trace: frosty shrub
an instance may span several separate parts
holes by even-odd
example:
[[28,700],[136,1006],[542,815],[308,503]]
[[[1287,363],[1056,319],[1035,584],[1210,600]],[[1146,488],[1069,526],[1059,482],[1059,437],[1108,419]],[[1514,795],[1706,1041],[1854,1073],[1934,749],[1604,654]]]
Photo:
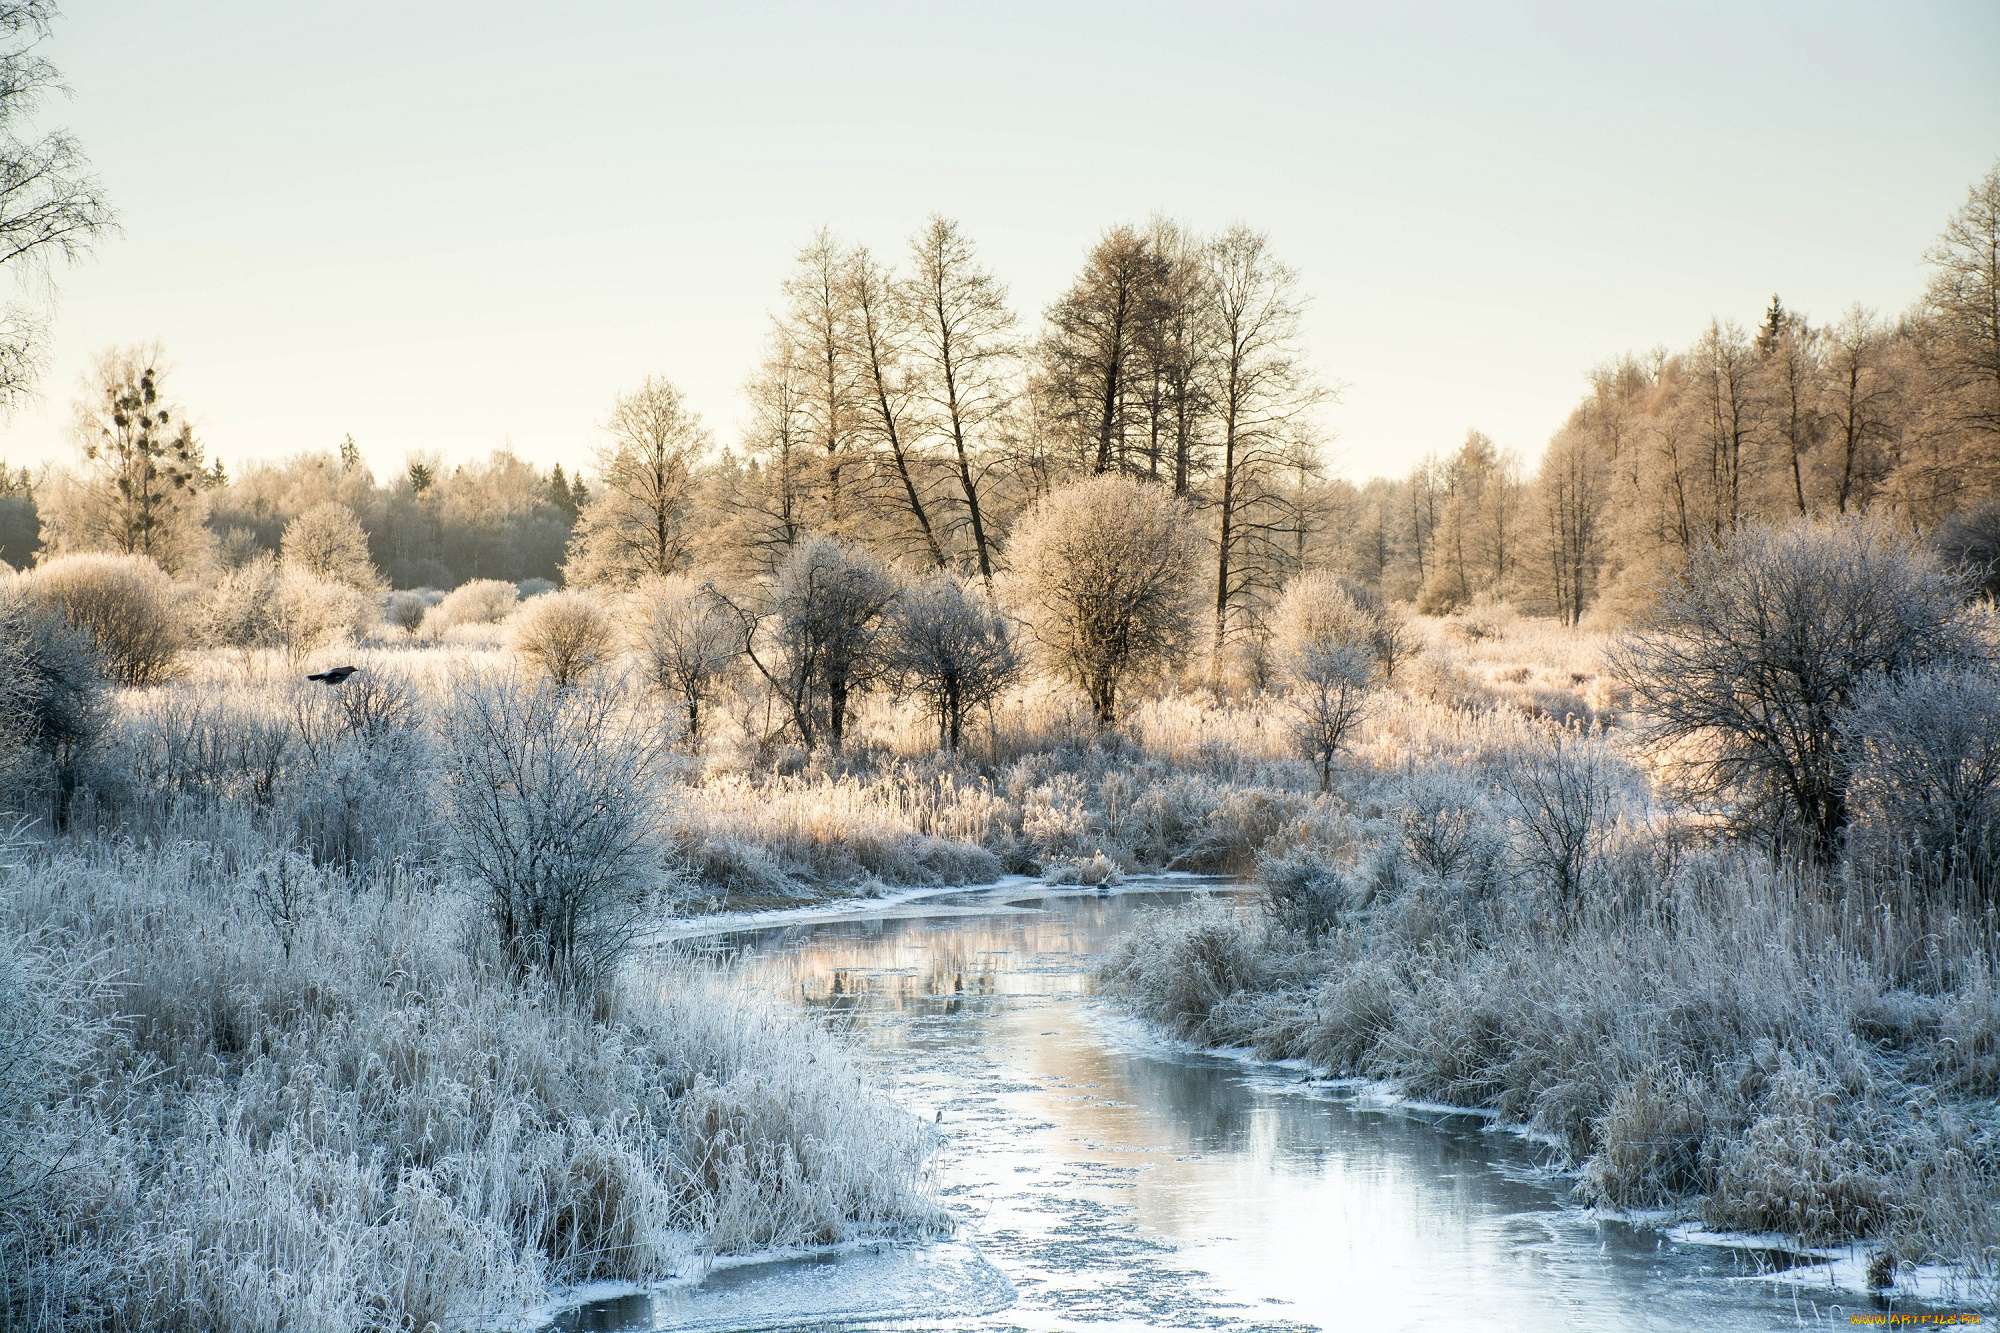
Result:
[[838,754],[844,742],[851,705],[882,671],[884,645],[879,624],[897,595],[894,582],[874,558],[858,548],[827,537],[811,537],[797,544],[776,571],[758,638],[751,643],[750,659],[776,696],[807,751],[825,746]]
[[268,552],[259,552],[240,566],[225,573],[207,597],[204,616],[205,636],[212,645],[239,650],[247,658],[258,649],[284,647],[278,605],[281,576],[277,562]]
[[1829,864],[1838,851],[1848,822],[1848,777],[1852,758],[1838,720],[1874,675],[1906,673],[1965,660],[1978,650],[1963,604],[1963,584],[1907,535],[1877,520],[1798,521],[1781,526],[1745,528],[1724,545],[1701,548],[1609,656],[1613,672],[1632,689],[1650,740],[1666,750],[1690,796],[1719,805],[1741,832],[1793,847],[1812,863]]
[[540,596],[522,608],[513,622],[514,645],[522,658],[558,687],[571,687],[612,659],[615,651],[615,628],[609,614],[592,595],[578,591],[567,591]]
[[544,971],[567,989],[587,988],[603,980],[637,928],[650,891],[659,886],[662,750],[651,729],[629,726],[612,691],[588,685],[489,679],[466,682],[454,692],[440,724],[443,745],[442,772],[450,860],[484,892],[491,920],[517,969]]
[[1853,756],[1851,799],[1855,821],[1854,848],[1879,862],[1906,862],[1929,884],[1961,883],[1989,896],[2000,886],[2000,681],[1989,666],[1957,666],[1876,681],[1864,689],[1841,725],[1846,748]]
[[404,589],[391,592],[384,601],[383,620],[410,635],[416,634],[430,609],[441,600],[440,595],[429,590]]
[[917,695],[938,725],[940,747],[955,752],[959,747],[965,713],[991,703],[1018,678],[1022,666],[1009,624],[983,597],[947,573],[935,573],[906,588],[889,614],[888,670],[897,690]]
[[497,624],[511,616],[518,607],[520,599],[516,585],[502,580],[478,579],[459,586],[426,611],[421,622],[421,630],[427,637],[436,638],[461,625]]
[[1317,572],[1295,580],[1279,603],[1272,626],[1278,676],[1285,686],[1296,748],[1318,771],[1321,791],[1330,790],[1334,764],[1358,725],[1367,706],[1371,684],[1383,661],[1374,641],[1383,622],[1377,609],[1370,611],[1332,576]]
[[0,585],[0,801],[17,809],[46,776],[55,780],[59,815],[76,784],[79,766],[99,734],[104,687],[97,653],[88,635],[71,627],[57,610],[31,602],[14,587]]
[[142,685],[170,676],[189,644],[186,623],[175,582],[147,557],[94,554],[66,555],[39,565],[23,582],[31,597],[59,608],[70,623],[91,636],[111,678],[125,685]]
[[270,615],[273,634],[292,665],[299,665],[314,653],[364,634],[376,615],[376,598],[346,583],[320,580],[299,569],[282,569],[271,587]]
[[674,575],[642,579],[629,600],[630,633],[648,683],[683,711],[685,743],[698,747],[707,713],[741,654],[744,644],[742,623],[716,595],[688,576]]
[[1193,628],[1199,540],[1184,505],[1164,487],[1109,474],[1059,489],[1044,497],[1016,527],[1008,550],[1014,569],[1011,595],[1054,669],[1086,692],[1100,727],[1115,723],[1119,692],[1134,680],[1170,669],[1185,658]]
[[285,566],[323,582],[339,583],[374,593],[383,583],[371,560],[365,533],[351,509],[337,502],[325,502],[311,507],[290,522],[283,532],[281,549]]
[[1602,858],[1609,840],[1612,788],[1607,764],[1597,746],[1559,733],[1551,738],[1548,749],[1515,768],[1503,785],[1516,817],[1522,861],[1539,874],[1567,912],[1575,912],[1589,877]]
[[1945,560],[1960,568],[1966,578],[1990,599],[2000,599],[2000,500],[1990,499],[1953,512],[1938,528],[1933,537],[1933,546]]

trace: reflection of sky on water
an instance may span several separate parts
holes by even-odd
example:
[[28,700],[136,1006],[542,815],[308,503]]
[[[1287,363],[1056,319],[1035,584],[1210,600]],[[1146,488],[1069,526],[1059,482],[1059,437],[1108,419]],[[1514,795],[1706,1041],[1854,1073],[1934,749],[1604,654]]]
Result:
[[[851,1031],[893,1095],[927,1120],[941,1114],[940,1189],[965,1220],[961,1235],[1011,1278],[1019,1299],[1002,1313],[935,1323],[866,1326],[985,1329],[1763,1329],[1846,1322],[1857,1298],[1787,1289],[1746,1276],[1732,1252],[1664,1245],[1657,1233],[1591,1219],[1564,1204],[1569,1183],[1540,1172],[1533,1147],[1471,1119],[1375,1108],[1291,1075],[1173,1051],[1092,999],[1097,951],[1175,893],[1017,898],[1017,910],[958,914],[945,902],[893,917],[825,921],[719,936],[704,947],[741,963],[744,984],[791,998]],[[663,1305],[643,1322],[672,1327],[676,1318]]]

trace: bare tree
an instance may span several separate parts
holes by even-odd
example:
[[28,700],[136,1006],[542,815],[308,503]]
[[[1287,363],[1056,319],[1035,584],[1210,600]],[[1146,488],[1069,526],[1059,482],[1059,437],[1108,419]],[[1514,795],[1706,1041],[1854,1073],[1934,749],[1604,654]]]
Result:
[[778,327],[787,341],[800,392],[796,406],[818,458],[819,481],[811,526],[832,535],[846,535],[854,519],[848,469],[855,459],[862,400],[860,374],[851,354],[850,307],[844,296],[846,256],[833,235],[822,227],[799,253],[794,271],[784,284],[785,308]]
[[1767,424],[1787,462],[1791,496],[1797,517],[1808,514],[1804,460],[1817,449],[1822,423],[1818,408],[1824,336],[1797,313],[1785,310],[1775,295],[1758,342],[1763,403],[1758,415]]
[[1133,680],[1180,663],[1188,651],[1200,544],[1184,505],[1163,486],[1109,475],[1058,489],[1039,502],[1017,527],[1009,551],[1014,570],[1014,597],[1036,640],[1055,668],[1076,682],[1090,697],[1099,726],[1114,725],[1119,692]]
[[911,241],[912,274],[901,292],[912,334],[912,352],[923,369],[918,383],[938,428],[948,437],[954,471],[980,577],[991,591],[994,540],[983,496],[989,450],[983,437],[1010,403],[1010,387],[1019,355],[1014,336],[1015,317],[1007,306],[1007,288],[979,264],[973,247],[957,223],[934,214]]
[[1949,384],[1961,393],[1960,418],[1984,434],[2000,433],[2000,164],[1996,166],[1970,189],[1966,201],[1948,222],[1943,235],[1926,256],[1934,271],[1926,295],[1927,306],[1942,328],[1947,351],[1943,358]]
[[95,242],[115,229],[114,215],[78,141],[63,129],[36,134],[26,125],[50,90],[60,86],[60,74],[35,49],[49,34],[58,9],[53,0],[8,0],[0,5],[0,267],[15,277],[23,295],[0,312],[0,407],[12,406],[31,390],[40,367],[50,269],[55,262],[72,263],[89,253]]
[[1964,884],[1990,899],[2000,892],[2000,684],[1990,662],[1874,679],[1842,720],[1844,738],[1854,756],[1853,805],[1867,851],[1892,865],[1901,862],[1933,885]]
[[651,685],[663,695],[678,701],[684,711],[684,737],[690,748],[699,747],[705,716],[743,650],[740,621],[712,591],[685,575],[645,580],[635,591],[632,602],[632,636]]
[[1586,434],[1568,425],[1556,434],[1544,455],[1537,481],[1544,525],[1551,595],[1560,622],[1573,626],[1580,623],[1587,605],[1599,552],[1598,525],[1600,494],[1597,459]]
[[1145,237],[1127,225],[1108,230],[1088,254],[1084,269],[1066,293],[1049,307],[1041,354],[1053,405],[1083,470],[1099,475],[1125,466],[1134,384],[1143,330],[1157,317],[1158,259]]
[[937,569],[949,564],[932,521],[917,447],[923,432],[918,422],[919,399],[907,343],[910,338],[892,276],[861,246],[845,259],[840,296],[845,303],[844,328],[849,341],[848,354],[858,367],[860,408],[856,415],[858,438],[877,444],[877,457],[886,457],[897,508],[902,508],[915,528],[926,559]]
[[1856,304],[1826,332],[1826,375],[1822,390],[1825,416],[1830,420],[1840,458],[1833,491],[1836,511],[1845,514],[1856,495],[1856,487],[1871,487],[1879,478],[1880,464],[1875,455],[1888,431],[1888,410],[1893,400],[1892,382],[1884,372],[1885,336],[1873,314]]
[[896,596],[895,583],[868,553],[831,537],[811,536],[799,542],[778,569],[760,611],[729,604],[740,618],[747,657],[777,697],[806,750],[825,746],[837,754],[843,746],[851,704],[882,670],[884,646],[877,627]]
[[1599,749],[1557,733],[1544,753],[1535,756],[1508,776],[1504,788],[1517,817],[1523,860],[1546,880],[1567,912],[1574,915],[1592,873],[1607,848],[1611,832],[1610,816],[1612,792],[1608,768]]
[[969,592],[956,578],[942,573],[932,575],[903,590],[888,616],[887,675],[898,689],[919,694],[939,727],[940,747],[951,752],[960,749],[963,718],[969,710],[992,703],[1019,675],[1021,663],[1008,622],[978,594]]
[[663,865],[655,846],[663,812],[661,743],[646,730],[628,725],[611,690],[485,678],[462,683],[440,719],[443,753],[440,774],[449,816],[445,823],[451,862],[484,892],[489,914],[508,956],[521,972],[540,971],[571,992],[586,992],[606,977],[642,922],[648,895],[661,886]]
[[1646,736],[1668,756],[1690,795],[1715,802],[1739,829],[1797,849],[1811,864],[1828,865],[1837,854],[1849,819],[1848,785],[1853,758],[1840,719],[1874,674],[1894,675],[1965,661],[1979,651],[1963,607],[1964,587],[1905,534],[1879,521],[1849,520],[1745,528],[1724,544],[1697,547],[1687,569],[1663,588],[1655,605],[1612,650],[1610,663],[1647,715]]
[[1272,529],[1267,512],[1277,474],[1308,412],[1323,396],[1309,380],[1300,343],[1301,298],[1295,271],[1272,255],[1267,236],[1238,224],[1210,243],[1203,253],[1214,333],[1209,371],[1217,431],[1216,470],[1211,498],[1217,526],[1211,688],[1221,688],[1224,654],[1239,625],[1245,602],[1260,591],[1268,591],[1276,574],[1269,559]]
[[687,562],[686,509],[694,466],[710,446],[709,434],[675,387],[664,378],[649,376],[640,389],[619,399],[605,427],[612,442],[599,458],[599,480],[583,509],[564,570],[571,583],[629,586],[642,578],[677,573]]

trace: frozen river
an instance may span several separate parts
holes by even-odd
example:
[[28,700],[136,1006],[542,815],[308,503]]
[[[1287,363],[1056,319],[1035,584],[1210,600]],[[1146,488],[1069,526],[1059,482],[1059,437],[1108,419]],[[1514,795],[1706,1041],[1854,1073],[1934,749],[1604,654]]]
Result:
[[1757,1274],[1771,1256],[1667,1240],[1656,1230],[1592,1218],[1569,1201],[1570,1181],[1542,1170],[1536,1147],[1470,1116],[1423,1112],[1285,1071],[1180,1051],[1153,1039],[1093,996],[1099,954],[1141,915],[1187,895],[1185,881],[1104,894],[1025,888],[968,891],[855,914],[716,934],[689,943],[736,959],[748,984],[827,1016],[850,1031],[892,1095],[939,1130],[938,1187],[961,1221],[949,1243],[861,1247],[817,1259],[722,1269],[698,1287],[602,1302],[565,1316],[565,1329],[939,1328],[956,1330],[1763,1329],[1850,1325],[1850,1316],[1875,1310],[1866,1298]]

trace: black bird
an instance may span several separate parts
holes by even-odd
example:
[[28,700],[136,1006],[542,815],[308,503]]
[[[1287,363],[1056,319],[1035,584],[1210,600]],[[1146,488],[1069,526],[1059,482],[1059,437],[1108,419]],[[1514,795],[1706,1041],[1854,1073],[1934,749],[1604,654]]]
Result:
[[344,665],[319,673],[309,674],[306,679],[330,685],[336,685],[341,683],[361,668],[351,665]]

